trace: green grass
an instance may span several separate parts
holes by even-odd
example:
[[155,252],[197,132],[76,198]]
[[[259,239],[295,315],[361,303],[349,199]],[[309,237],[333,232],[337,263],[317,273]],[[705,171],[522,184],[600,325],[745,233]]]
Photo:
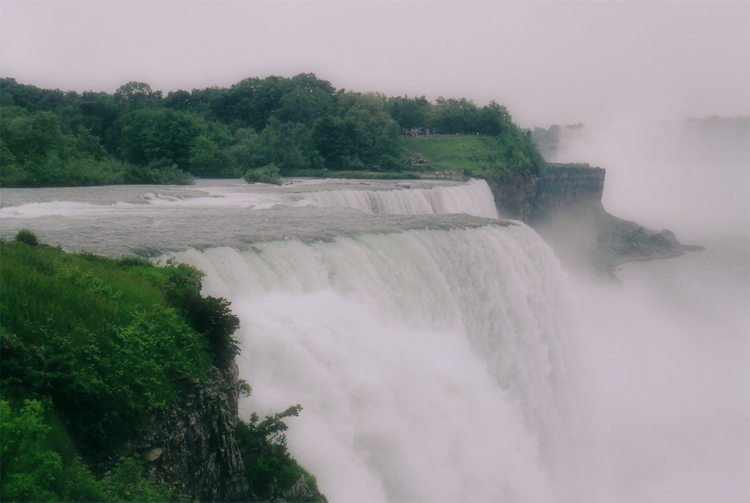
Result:
[[403,138],[403,146],[413,154],[420,156],[431,163],[422,168],[424,173],[439,171],[457,171],[464,170],[465,177],[503,178],[508,176],[538,174],[546,164],[529,136],[516,128],[509,128],[497,136],[471,136],[451,137]]
[[478,137],[418,138],[403,138],[403,146],[413,154],[420,156],[431,163],[426,167],[424,171],[463,170],[474,173],[481,170],[482,166],[479,160],[491,150],[486,137]]

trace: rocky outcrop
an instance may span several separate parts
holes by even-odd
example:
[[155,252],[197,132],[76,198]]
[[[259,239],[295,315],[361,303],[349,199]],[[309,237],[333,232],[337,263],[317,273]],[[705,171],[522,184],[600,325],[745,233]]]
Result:
[[159,482],[166,482],[175,493],[193,500],[213,502],[246,501],[248,494],[248,485],[245,479],[242,457],[237,445],[234,434],[238,412],[238,368],[233,358],[221,365],[222,369],[211,367],[207,372],[207,382],[185,382],[185,390],[181,398],[153,415],[142,433],[126,442],[116,457],[137,453],[143,455],[147,462],[152,480]]
[[642,227],[636,223],[623,220],[608,214],[601,204],[606,170],[584,164],[551,164],[538,175],[521,176],[499,180],[487,180],[495,199],[496,206],[501,217],[523,221],[531,226],[551,245],[562,262],[570,269],[599,276],[613,277],[617,265],[628,261],[675,257],[687,251],[695,251],[703,248],[680,244],[673,232],[665,229],[659,232]]
[[488,179],[486,180],[493,194],[496,207],[501,218],[508,218],[524,222],[528,222],[537,197],[540,183],[540,177],[535,175],[521,176],[523,175],[514,175],[501,180],[495,179]]

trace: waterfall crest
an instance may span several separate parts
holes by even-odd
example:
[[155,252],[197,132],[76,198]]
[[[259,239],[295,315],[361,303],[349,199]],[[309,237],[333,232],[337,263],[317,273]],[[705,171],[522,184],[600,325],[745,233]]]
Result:
[[464,213],[480,217],[499,218],[490,189],[485,180],[472,180],[462,185],[431,188],[416,188],[405,190],[409,185],[404,188],[392,190],[367,190],[341,189],[310,192],[301,203],[314,206],[354,208],[368,213],[387,214],[431,214]]

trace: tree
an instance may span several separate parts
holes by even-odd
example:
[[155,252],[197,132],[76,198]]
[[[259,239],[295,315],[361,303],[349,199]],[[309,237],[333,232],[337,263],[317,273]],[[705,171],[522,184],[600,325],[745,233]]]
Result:
[[463,98],[459,100],[450,98],[446,99],[441,96],[437,100],[433,111],[432,128],[437,132],[448,134],[473,133],[478,131],[477,124],[477,114],[478,110],[475,104],[470,100]]
[[135,110],[143,108],[153,108],[161,105],[162,95],[162,91],[152,91],[149,84],[141,82],[131,81],[119,87],[114,94],[115,98],[123,102],[126,109],[131,110]]
[[267,127],[263,130],[258,138],[263,161],[268,164],[273,164],[278,167],[283,176],[294,170],[315,167],[318,163],[318,153],[309,147],[308,136],[309,132],[307,127],[299,123],[282,123],[272,116]]
[[497,136],[508,129],[514,127],[512,123],[512,119],[506,108],[492,100],[489,104],[480,110],[477,117],[477,131],[481,133],[493,136]]
[[168,96],[164,99],[163,104],[165,107],[183,111],[188,109],[191,104],[191,95],[189,92],[182,90],[178,90],[169,92]]
[[189,166],[193,145],[201,129],[198,118],[192,114],[168,109],[141,109],[128,114],[121,119],[120,150],[121,154],[126,161],[143,166],[161,159],[165,159],[176,164],[179,169],[186,170]]
[[341,166],[342,158],[347,155],[347,147],[344,121],[340,118],[332,115],[326,115],[316,120],[310,134],[310,138],[313,148],[317,150],[324,160],[325,167],[337,167]]

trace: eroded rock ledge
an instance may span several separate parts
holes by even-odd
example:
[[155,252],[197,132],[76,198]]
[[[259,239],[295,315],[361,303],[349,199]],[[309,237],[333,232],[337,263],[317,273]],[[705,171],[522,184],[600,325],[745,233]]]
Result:
[[561,261],[569,268],[598,276],[614,277],[616,266],[627,261],[676,257],[687,251],[703,250],[701,246],[682,245],[673,233],[667,229],[657,231],[645,228],[634,222],[624,220],[607,213],[601,203],[606,173],[604,169],[583,164],[551,164],[539,175],[518,176],[501,180],[488,179],[500,217],[519,220],[532,226],[555,250]]

